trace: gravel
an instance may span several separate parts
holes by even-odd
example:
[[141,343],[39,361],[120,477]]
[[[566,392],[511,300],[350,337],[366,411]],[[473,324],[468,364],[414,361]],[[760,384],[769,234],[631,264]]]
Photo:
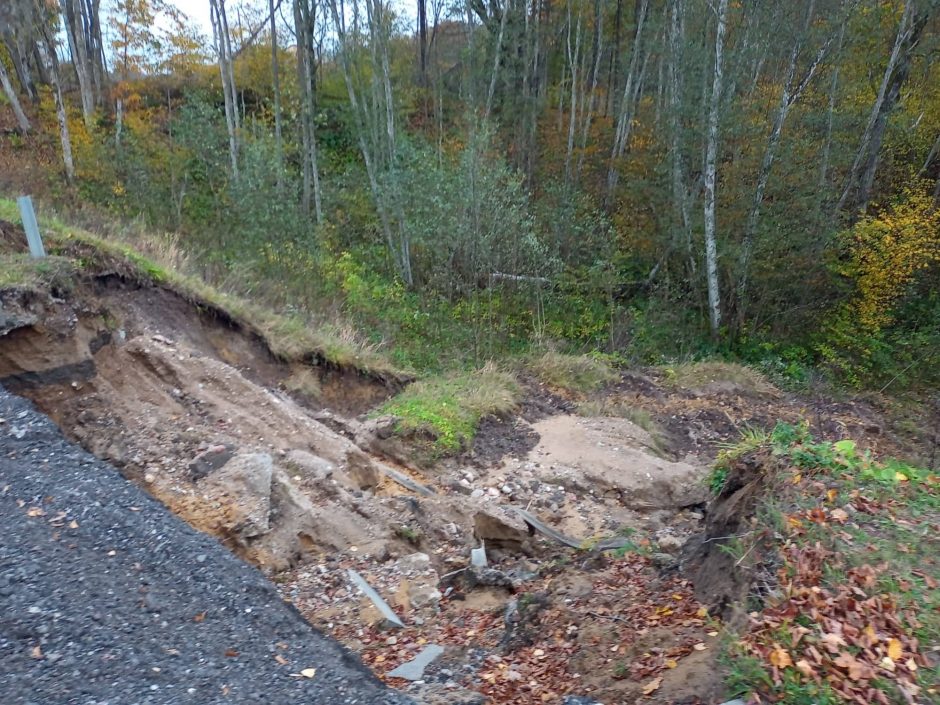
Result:
[[279,705],[342,704],[397,705],[412,701],[383,685],[353,654],[309,625],[260,572],[237,559],[212,538],[195,531],[107,465],[65,440],[52,422],[25,401],[0,389],[0,703],[7,705],[120,705],[212,703]]

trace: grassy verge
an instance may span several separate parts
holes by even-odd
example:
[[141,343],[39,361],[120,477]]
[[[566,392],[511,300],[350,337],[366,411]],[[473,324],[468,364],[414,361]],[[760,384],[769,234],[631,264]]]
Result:
[[547,352],[539,357],[532,359],[526,367],[542,382],[556,389],[581,394],[595,391],[618,378],[617,372],[606,362],[601,359],[586,355],[569,355],[552,352]]
[[[287,361],[322,362],[343,369],[357,370],[365,374],[391,380],[403,379],[405,375],[373,347],[362,345],[350,331],[337,326],[317,324],[302,315],[282,315],[206,284],[203,280],[183,273],[142,254],[130,244],[100,237],[82,229],[73,227],[55,218],[42,218],[41,222],[46,248],[52,257],[37,263],[23,255],[1,255],[0,286],[35,285],[47,280],[50,272],[71,270],[75,273],[113,271],[127,278],[167,286],[197,307],[216,310],[238,323],[256,331],[266,340],[273,354]],[[172,249],[154,235],[140,234],[142,248],[157,256]],[[20,223],[20,217],[15,200],[0,198],[0,219]]]
[[777,584],[759,612],[752,612],[747,630],[728,647],[729,684],[734,694],[794,705],[834,705],[838,703],[927,703],[940,701],[940,537],[940,476],[894,460],[878,460],[858,450],[853,441],[815,442],[804,429],[781,424],[762,439],[756,434],[745,440],[743,451],[768,454],[773,489],[764,500],[755,527],[765,527],[731,549],[744,555],[759,542],[771,546],[777,557]]
[[429,451],[436,456],[454,453],[469,447],[476,433],[480,420],[485,416],[507,414],[515,409],[520,395],[520,388],[511,374],[497,370],[494,366],[489,365],[475,372],[418,381],[384,404],[377,413],[392,415],[399,419],[397,429],[402,435],[425,434],[431,439]]

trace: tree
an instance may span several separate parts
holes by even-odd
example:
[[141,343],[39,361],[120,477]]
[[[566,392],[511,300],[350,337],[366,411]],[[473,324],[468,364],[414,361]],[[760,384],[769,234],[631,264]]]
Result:
[[20,103],[16,92],[13,87],[5,67],[2,60],[0,60],[0,82],[5,94],[13,109],[21,134],[25,135],[29,133],[30,129],[30,123]]
[[713,338],[719,335],[722,321],[721,302],[717,265],[716,202],[717,157],[719,137],[719,115],[721,104],[724,77],[723,73],[724,43],[727,25],[728,0],[718,0],[716,15],[716,23],[714,49],[714,66],[709,104],[704,174],[705,192],[704,216],[706,275],[708,298],[709,317]]
[[216,51],[220,73],[224,102],[226,123],[229,140],[230,161],[233,179],[237,182],[239,177],[238,164],[238,137],[239,123],[237,93],[235,85],[231,41],[225,7],[225,0],[210,0],[210,14]]
[[850,207],[859,213],[864,213],[867,209],[889,116],[899,102],[901,90],[909,75],[913,54],[919,43],[928,21],[937,4],[936,0],[922,0],[923,4],[918,10],[918,0],[906,0],[893,47],[876,97],[854,161],[847,177],[844,189],[836,207],[837,212]]

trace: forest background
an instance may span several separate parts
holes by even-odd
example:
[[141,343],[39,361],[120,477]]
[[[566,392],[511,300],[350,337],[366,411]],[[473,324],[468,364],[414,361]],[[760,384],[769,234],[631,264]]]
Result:
[[940,382],[940,89],[938,0],[464,0],[418,0],[415,9],[373,0],[209,0],[212,36],[167,0],[13,0],[0,7],[0,57],[3,191],[29,190],[45,205],[102,229],[117,221],[154,234],[164,252],[211,282],[379,347],[401,368],[429,374],[546,349],[593,353],[615,361],[649,364],[720,356],[758,366],[779,379],[803,386],[819,375],[861,388],[930,389]]

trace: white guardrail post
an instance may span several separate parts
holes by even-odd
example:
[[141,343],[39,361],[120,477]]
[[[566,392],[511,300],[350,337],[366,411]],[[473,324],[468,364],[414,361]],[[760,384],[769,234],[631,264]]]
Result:
[[46,256],[36,217],[30,196],[20,196],[17,200],[21,216],[24,229],[26,233],[31,255],[35,258],[42,258]]

